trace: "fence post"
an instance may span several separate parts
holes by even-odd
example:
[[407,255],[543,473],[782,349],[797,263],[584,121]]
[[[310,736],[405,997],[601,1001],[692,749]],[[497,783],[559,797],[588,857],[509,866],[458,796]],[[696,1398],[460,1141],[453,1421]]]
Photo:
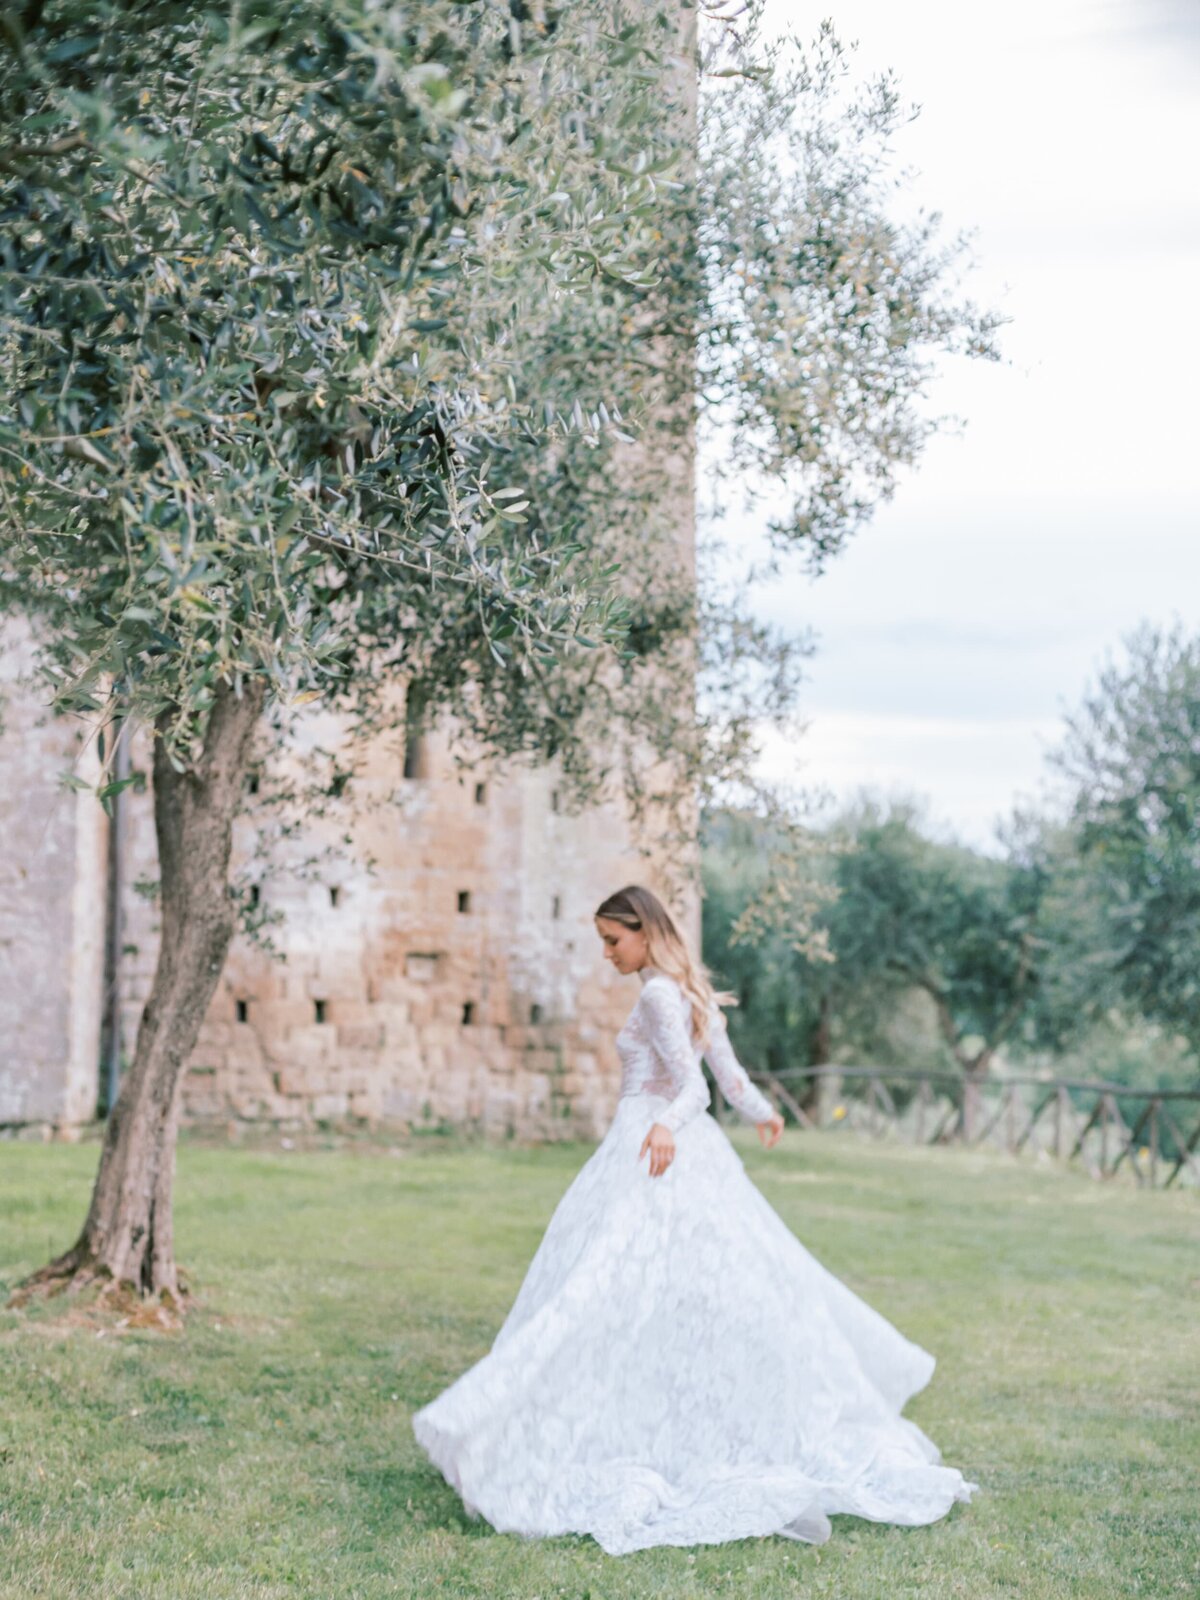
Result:
[[1064,1138],[1066,1113],[1069,1102],[1069,1096],[1067,1090],[1060,1084],[1057,1089],[1055,1115],[1054,1152],[1057,1159],[1062,1159],[1064,1151]]
[[[1182,1175],[1200,1187],[1200,1121],[1187,1135],[1179,1130],[1177,1120],[1200,1107],[1200,1090],[1138,1090],[1101,1081],[1058,1080],[1032,1076],[983,1080],[969,1074],[890,1072],[883,1068],[840,1065],[833,1067],[785,1067],[778,1073],[760,1075],[806,1127],[837,1125],[834,1109],[853,1107],[860,1130],[875,1138],[903,1129],[917,1144],[982,1143],[998,1130],[1007,1151],[1015,1155],[1030,1141],[1039,1153],[1051,1151],[1035,1134],[1046,1112],[1053,1110],[1052,1154],[1069,1165],[1079,1155],[1092,1178],[1114,1179],[1127,1155],[1138,1183],[1169,1187]],[[820,1121],[815,1124],[783,1087],[798,1078],[815,1084]],[[915,1085],[915,1116],[899,1115],[892,1084]],[[1141,1101],[1141,1112],[1127,1121],[1117,1097]],[[1034,1090],[1033,1110],[1026,1120],[1025,1089]],[[983,1101],[983,1088],[997,1090],[996,1105]],[[1148,1171],[1142,1169],[1140,1151],[1149,1156]],[[1074,1095],[1091,1098],[1077,1107]]]
[[827,1127],[834,1122],[833,1112],[841,1097],[842,1091],[842,1079],[840,1073],[822,1071],[817,1081],[817,1121],[819,1127]]

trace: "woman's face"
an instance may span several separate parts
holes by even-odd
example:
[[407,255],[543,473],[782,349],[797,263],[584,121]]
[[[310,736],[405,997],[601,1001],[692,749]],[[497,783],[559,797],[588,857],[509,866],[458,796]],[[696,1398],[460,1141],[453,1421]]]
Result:
[[605,959],[609,960],[620,974],[628,974],[638,970],[645,964],[647,957],[647,941],[643,931],[630,928],[618,922],[597,916],[595,922],[598,933],[603,943]]

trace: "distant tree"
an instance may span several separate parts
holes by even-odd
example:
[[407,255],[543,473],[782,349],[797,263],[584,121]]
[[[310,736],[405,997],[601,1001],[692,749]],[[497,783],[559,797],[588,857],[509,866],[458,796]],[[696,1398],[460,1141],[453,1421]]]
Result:
[[1035,808],[1017,809],[1000,832],[1009,865],[1039,885],[1036,923],[1037,981],[1017,1032],[1012,1036],[1012,1047],[1032,1057],[1053,1058],[1069,1053],[1122,1002],[1104,946],[1105,935],[1094,884],[1077,851],[1073,830],[1061,820]]
[[[1123,980],[1107,902],[1111,887],[1090,857],[1079,852],[1077,825],[1061,816],[1030,811],[1018,814],[1004,833],[1010,858],[1041,873],[1043,888],[1037,922],[1039,950],[1038,983],[1010,1049],[1027,1065],[1067,1078],[1103,1081],[1135,1089],[1192,1087],[1198,1080],[1197,1052],[1173,1024],[1145,1016]],[[1142,1103],[1117,1101],[1124,1115],[1140,1115]]]
[[731,1038],[741,1058],[757,1070],[776,1072],[785,1067],[818,1064],[829,1058],[828,994],[836,964],[829,949],[825,924],[831,887],[828,856],[819,840],[794,865],[789,879],[797,891],[780,898],[780,882],[789,878],[783,860],[786,836],[755,812],[724,810],[707,813],[701,831],[702,944],[705,961],[737,1002],[728,1017]]
[[841,859],[837,876],[844,929],[842,948],[860,960],[872,959],[924,992],[931,1001],[943,1039],[961,1070],[971,1078],[985,1077],[997,1050],[1011,1037],[1033,999],[1039,979],[1040,941],[1037,920],[1046,881],[1040,866],[994,860],[958,846],[936,843],[922,836],[902,808],[889,814],[863,814],[853,826],[854,849]]
[[866,805],[835,822],[806,853],[811,929],[797,918],[798,940],[789,937],[793,921],[789,905],[771,894],[778,872],[769,832],[757,818],[723,816],[709,820],[704,858],[706,957],[719,975],[732,982],[744,1012],[731,1018],[731,1028],[752,1059],[771,1069],[778,1063],[819,1065],[832,1059],[834,1040],[871,1050],[908,990],[926,995],[946,1049],[959,1069],[974,1080],[985,1076],[998,1049],[1013,1037],[1036,998],[1046,947],[1038,923],[1049,877],[1042,863],[1029,860],[999,861],[925,838],[908,808]]
[[1126,639],[1123,658],[1109,661],[1069,722],[1055,764],[1072,787],[1068,835],[1074,854],[1069,866],[1077,906],[1085,907],[1091,974],[1089,979],[1091,1010],[1102,1009],[1113,985],[1129,1017],[1142,1017],[1183,1037],[1194,1054],[1200,1053],[1200,642],[1176,627],[1166,631],[1145,625]]
[[[33,615],[57,710],[150,727],[163,920],[159,960],[131,1066],[108,1121],[96,1188],[80,1240],[40,1276],[45,1282],[106,1277],[173,1294],[177,1285],[171,1220],[177,1086],[233,937],[229,850],[256,729],[318,698],[357,731],[443,716],[475,751],[558,759],[578,796],[621,773],[634,807],[667,799],[685,829],[697,786],[715,774],[744,773],[756,715],[791,692],[787,651],[694,587],[661,496],[663,461],[690,429],[694,395],[723,414],[736,456],[793,485],[795,514],[774,529],[778,542],[819,558],[837,545],[921,447],[925,349],[991,354],[992,319],[944,300],[949,253],[888,221],[887,143],[903,112],[888,83],[839,105],[840,48],[825,29],[811,58],[718,37],[705,59],[719,94],[707,98],[698,177],[681,100],[691,89],[675,5],[443,4],[150,2],[100,11],[84,0],[33,1],[0,20],[0,495],[0,602]],[[700,715],[691,691],[698,664],[706,686]]]

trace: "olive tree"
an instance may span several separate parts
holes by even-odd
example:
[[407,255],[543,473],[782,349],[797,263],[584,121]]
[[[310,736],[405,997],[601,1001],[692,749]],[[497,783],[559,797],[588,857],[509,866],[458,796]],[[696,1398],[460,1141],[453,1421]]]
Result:
[[[697,58],[687,7],[630,0],[555,6],[524,0],[317,0],[308,5],[32,0],[0,21],[0,406],[0,602],[32,616],[55,709],[111,729],[115,717],[150,728],[162,915],[161,952],[132,1062],[108,1121],[93,1202],[77,1244],[38,1275],[41,1282],[110,1280],[176,1293],[171,1217],[177,1086],[234,934],[230,837],[256,729],[318,698],[363,733],[399,716],[446,717],[476,751],[557,758],[581,797],[619,771],[634,805],[664,798],[646,776],[671,766],[665,797],[689,797],[707,774],[746,770],[753,716],[789,697],[788,651],[711,593],[698,596],[659,490],[663,455],[686,458],[695,400],[727,418],[734,454],[754,450],[777,477],[794,465],[803,504],[777,538],[803,551],[831,549],[917,442],[906,409],[924,383],[921,346],[989,348],[991,322],[968,306],[938,310],[945,258],[886,222],[879,164],[898,110],[888,90],[865,105],[835,106],[838,51],[823,31],[812,61],[794,43],[787,58],[713,18],[700,58],[708,79],[697,160],[690,111]],[[773,148],[803,121],[785,180]],[[856,126],[863,173],[835,133]],[[754,109],[762,140],[739,130]]]
[[[1010,1046],[1038,1011],[1052,955],[1047,927],[1052,872],[1040,855],[1014,845],[1003,860],[928,838],[910,806],[865,801],[838,818],[789,863],[786,835],[776,839],[758,818],[730,815],[709,818],[705,871],[715,891],[706,907],[706,929],[717,970],[733,980],[746,1013],[739,1028],[753,1055],[773,1069],[783,1062],[816,1066],[830,1062],[834,1040],[872,1050],[907,994],[922,993],[950,1062],[971,1082],[985,1079],[1001,1047]],[[793,891],[786,892],[790,864]]]
[[1197,950],[1200,945],[1200,850],[1196,828],[1200,809],[1200,642],[1177,625],[1166,629],[1145,624],[1127,636],[1123,650],[1108,660],[1072,715],[1054,759],[1070,794],[1059,873],[1074,920],[1064,944],[1077,954],[1069,997],[1081,1012],[1094,1014],[1099,1006],[1117,1006],[1184,1039],[1193,1053],[1200,1052],[1200,981],[1197,976]]

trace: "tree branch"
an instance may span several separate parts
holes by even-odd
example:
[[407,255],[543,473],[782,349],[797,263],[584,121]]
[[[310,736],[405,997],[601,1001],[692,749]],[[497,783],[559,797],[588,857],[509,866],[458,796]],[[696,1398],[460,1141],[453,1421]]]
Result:
[[88,145],[88,136],[81,132],[76,132],[45,145],[14,144],[0,147],[0,168],[21,177],[24,169],[19,165],[19,161],[57,156]]

